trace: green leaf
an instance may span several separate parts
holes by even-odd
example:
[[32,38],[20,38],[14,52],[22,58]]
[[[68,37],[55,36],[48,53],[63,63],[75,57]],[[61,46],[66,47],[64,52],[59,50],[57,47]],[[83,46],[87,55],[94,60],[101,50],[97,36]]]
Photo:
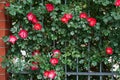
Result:
[[40,75],[37,75],[37,79],[42,79],[42,75],[38,74]]
[[55,4],[60,4],[61,2],[61,0],[48,0],[51,2]]
[[6,42],[10,39],[9,38],[8,36],[4,36],[3,39],[4,42]]

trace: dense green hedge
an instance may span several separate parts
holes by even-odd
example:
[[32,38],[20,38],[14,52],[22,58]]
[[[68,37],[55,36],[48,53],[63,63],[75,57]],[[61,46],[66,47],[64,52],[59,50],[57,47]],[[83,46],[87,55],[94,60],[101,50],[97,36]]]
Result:
[[[11,34],[3,38],[6,43],[10,46],[2,65],[8,68],[7,71],[10,72],[18,73],[24,71],[31,73],[27,76],[22,77],[24,78],[18,79],[21,77],[12,76],[12,80],[16,77],[17,80],[23,80],[29,78],[27,77],[33,75],[38,79],[45,78],[47,77],[52,79],[55,78],[55,80],[62,80],[63,77],[64,79],[64,64],[69,65],[70,69],[74,69],[76,66],[75,62],[77,57],[78,58],[79,58],[80,71],[86,71],[88,68],[89,61],[91,66],[96,66],[101,62],[110,68],[107,68],[110,70],[113,64],[109,61],[111,57],[114,59],[114,63],[118,63],[119,65],[120,59],[120,32],[119,34],[120,28],[120,0],[64,0],[10,0],[6,5],[6,12],[11,16],[12,20]],[[52,77],[49,76],[50,73],[52,73]],[[48,74],[45,75],[45,74],[48,70]],[[109,48],[108,52],[106,50]]]

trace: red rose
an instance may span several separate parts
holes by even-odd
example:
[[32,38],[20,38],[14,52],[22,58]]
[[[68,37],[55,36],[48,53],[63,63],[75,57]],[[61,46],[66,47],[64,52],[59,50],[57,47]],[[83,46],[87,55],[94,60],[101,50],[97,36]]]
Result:
[[62,17],[61,19],[61,23],[62,22],[67,24],[68,23],[68,19],[66,17]]
[[48,78],[53,79],[57,76],[56,72],[54,70],[50,70],[48,76]]
[[27,15],[27,19],[30,21],[32,21],[32,20],[34,16],[35,15],[31,12],[30,11]]
[[54,9],[54,5],[52,4],[47,4],[45,5],[48,12],[52,12]]
[[94,21],[96,21],[96,19],[92,17],[90,17],[86,20],[89,22]]
[[72,19],[73,15],[72,17],[72,14],[68,13],[66,15],[65,13],[63,17],[67,18],[68,20]]
[[6,7],[10,7],[10,3],[8,2],[6,2],[5,5]]
[[107,47],[106,50],[106,54],[111,55],[113,54],[113,49],[111,47]]
[[96,21],[90,21],[89,24],[89,26],[94,27],[96,25]]
[[37,70],[38,70],[38,62],[32,62],[31,70],[34,70],[32,71]]
[[36,23],[36,25],[35,23],[33,28],[36,30],[41,30],[42,29],[42,25],[40,23]]
[[10,35],[9,38],[9,40],[7,40],[13,44],[15,44],[16,40],[17,42],[17,37],[13,35]]
[[34,24],[38,23],[38,21],[35,15],[31,12],[30,11],[27,15],[27,19],[33,23]]
[[53,66],[56,66],[57,65],[59,61],[58,58],[52,58],[51,57],[50,62]]
[[38,50],[36,50],[32,52],[32,56],[34,56],[40,54],[40,51]]
[[28,32],[25,30],[20,30],[19,33],[18,33],[21,38],[24,39],[28,37]]
[[48,78],[49,72],[50,71],[44,71],[44,77],[47,78]]
[[61,19],[61,23],[62,22],[67,24],[70,19],[72,19],[72,17],[73,17],[71,13],[66,13],[66,15],[65,13]]
[[33,15],[32,22],[34,24],[38,23],[38,21],[35,15],[34,17]]
[[31,66],[31,70],[34,71],[34,70],[38,70],[38,66]]
[[89,24],[89,26],[94,27],[95,26],[97,21],[95,20],[97,19],[91,17],[87,19],[87,20]]
[[79,17],[82,18],[83,18],[87,19],[88,17],[88,16],[85,12],[81,12],[83,13],[80,13]]
[[59,58],[61,54],[60,50],[56,50],[58,49],[54,50],[53,51],[52,57]]
[[115,6],[120,7],[120,0],[116,0],[114,4]]

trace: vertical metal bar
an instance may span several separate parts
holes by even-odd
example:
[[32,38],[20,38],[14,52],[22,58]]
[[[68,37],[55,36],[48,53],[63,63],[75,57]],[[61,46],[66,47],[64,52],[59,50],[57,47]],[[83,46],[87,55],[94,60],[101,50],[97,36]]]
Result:
[[[88,63],[88,74],[90,71],[90,54],[89,56],[90,48],[90,40],[88,43],[88,60],[89,58]],[[88,14],[90,17],[90,9],[89,11],[90,1],[89,0],[85,0],[88,5]],[[91,77],[89,73],[88,78],[88,80],[90,80],[90,76]]]
[[[99,48],[100,49],[102,45],[102,40],[100,36]],[[100,63],[100,73],[102,73],[102,60]],[[100,75],[100,80],[102,80],[102,75]]]
[[[42,21],[42,25],[44,28],[44,15]],[[42,6],[44,4],[44,0],[41,0]],[[44,77],[42,77],[42,80],[44,80]]]
[[[65,63],[65,80],[67,80],[67,73],[66,75],[67,71],[67,65]],[[66,43],[65,41],[65,45],[66,47]],[[67,59],[66,57],[65,60]]]
[[112,76],[111,74],[112,80],[114,80],[113,75],[114,77],[113,72],[113,64],[114,66],[113,61],[113,56],[112,59]]
[[76,76],[76,80],[79,80],[79,76],[78,75],[79,71],[78,67],[79,69],[78,62],[78,57],[77,59],[77,64],[76,69],[77,75]]
[[[44,23],[43,25],[44,21],[44,15],[42,21],[42,26],[44,26]],[[41,3],[44,4],[44,0],[41,0]]]
[[44,0],[41,0],[42,4],[44,4]]
[[65,65],[65,80],[67,80],[67,73],[66,75],[67,71],[67,65]]
[[32,78],[32,75],[30,79],[30,80],[34,80]]
[[[88,63],[88,74],[90,71],[90,58],[89,54],[90,50],[90,41],[88,44],[88,60],[89,58]],[[88,80],[90,80],[90,73],[88,76]]]
[[65,6],[67,4],[67,0],[63,0],[65,1]]
[[[102,62],[100,62],[100,74],[102,72]],[[100,75],[100,80],[102,80],[102,76]]]
[[[67,80],[67,73],[66,75],[67,71],[67,65],[65,65],[65,80]],[[64,4],[66,5],[67,4],[67,0],[64,0]],[[65,45],[66,47],[66,42]]]

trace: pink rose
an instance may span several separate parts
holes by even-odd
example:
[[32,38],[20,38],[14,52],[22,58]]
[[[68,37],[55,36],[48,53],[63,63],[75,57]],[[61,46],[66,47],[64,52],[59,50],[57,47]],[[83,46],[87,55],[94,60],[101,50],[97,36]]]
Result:
[[30,11],[27,15],[27,19],[30,21],[32,21],[32,20],[34,16],[35,15],[31,12]]
[[58,58],[52,58],[51,57],[50,62],[53,66],[56,66],[57,65],[59,61]]
[[57,58],[59,58],[61,54],[60,50],[57,49],[52,51],[53,52],[52,57]]
[[120,0],[116,0],[114,4],[115,6],[120,7]]
[[7,40],[13,44],[15,44],[16,40],[17,42],[17,37],[13,35],[10,35],[9,38],[9,40]]
[[48,76],[48,78],[53,79],[57,76],[56,72],[54,70],[50,70]]
[[28,32],[25,30],[20,30],[18,34],[22,39],[24,39],[28,37]]

